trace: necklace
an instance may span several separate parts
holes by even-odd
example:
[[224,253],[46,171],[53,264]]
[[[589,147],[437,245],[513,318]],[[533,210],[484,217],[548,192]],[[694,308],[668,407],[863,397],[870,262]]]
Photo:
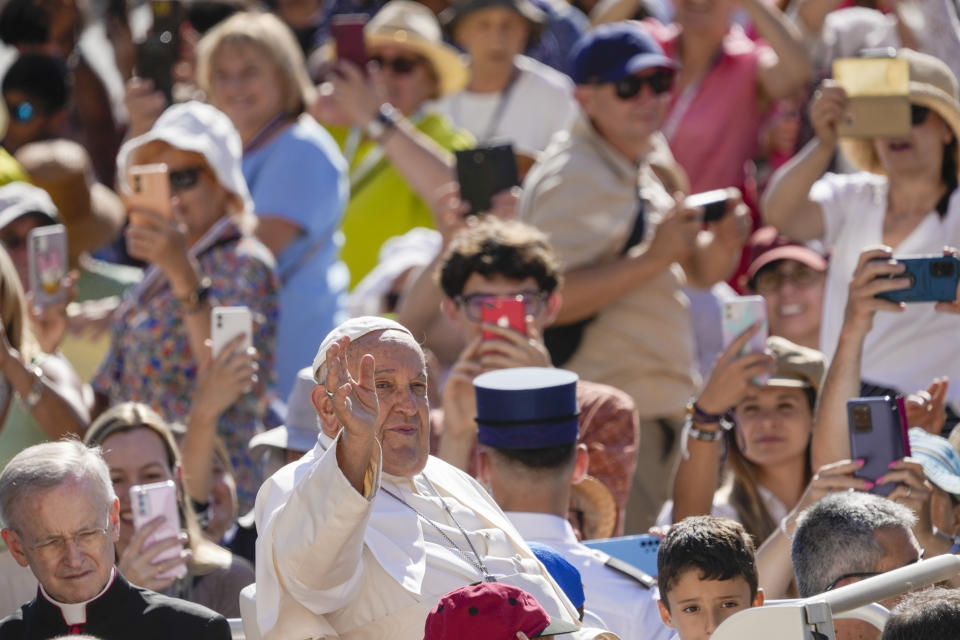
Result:
[[420,518],[429,524],[438,532],[448,545],[469,563],[475,567],[484,582],[497,582],[496,578],[489,572],[482,559],[463,528],[453,514],[450,508],[440,495],[430,479],[423,474],[424,478],[441,503],[445,511],[460,531],[469,546],[473,556],[468,555],[458,544],[445,533],[435,521],[426,516],[400,496],[381,486],[381,490],[391,497],[398,501],[412,511]]

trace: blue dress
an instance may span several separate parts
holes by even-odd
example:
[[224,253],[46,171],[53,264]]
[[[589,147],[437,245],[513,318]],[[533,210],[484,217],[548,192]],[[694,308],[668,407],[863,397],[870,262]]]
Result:
[[347,268],[338,260],[342,237],[337,231],[349,196],[347,165],[337,145],[324,128],[311,118],[304,115],[260,148],[244,153],[243,172],[254,201],[254,209],[260,219],[279,218],[296,225],[302,231],[277,258],[277,271],[281,279],[280,308],[276,345],[277,391],[285,400],[293,386],[298,370],[311,364],[321,341],[331,329],[346,319],[346,296],[349,279]]

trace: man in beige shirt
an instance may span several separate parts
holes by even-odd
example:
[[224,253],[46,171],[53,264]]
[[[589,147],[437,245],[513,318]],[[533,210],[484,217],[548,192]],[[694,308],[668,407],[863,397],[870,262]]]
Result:
[[564,365],[587,379],[621,388],[633,397],[641,417],[641,436],[636,473],[627,506],[626,533],[646,531],[666,497],[676,452],[676,441],[683,409],[698,385],[688,301],[682,290],[684,283],[705,288],[732,275],[749,228],[748,215],[736,192],[731,191],[724,217],[703,230],[701,212],[685,208],[667,192],[651,164],[653,154],[667,153],[658,130],[667,108],[675,65],[636,24],[620,23],[602,26],[582,38],[574,49],[571,66],[580,113],[569,131],[558,133],[539,164],[527,175],[519,216],[546,232],[566,266],[562,305],[556,323],[562,325],[593,318],[585,328],[578,348]]

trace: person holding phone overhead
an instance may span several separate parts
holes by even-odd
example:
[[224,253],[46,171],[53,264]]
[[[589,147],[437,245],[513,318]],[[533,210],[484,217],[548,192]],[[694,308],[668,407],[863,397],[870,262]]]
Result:
[[303,355],[317,346],[318,337],[344,319],[348,273],[339,259],[341,240],[337,232],[349,194],[345,161],[328,133],[304,112],[315,98],[315,90],[308,77],[302,53],[290,29],[271,13],[239,12],[206,33],[197,48],[197,80],[211,104],[226,113],[239,133],[243,147],[242,168],[258,221],[256,236],[274,254],[281,283],[276,353],[277,391],[285,398],[294,384],[297,371],[307,364]]
[[410,0],[391,0],[364,26],[363,37],[370,62],[365,70],[343,58],[337,60],[322,86],[314,114],[331,132],[348,160],[351,194],[341,229],[346,237],[342,255],[349,268],[352,288],[377,265],[378,252],[385,241],[417,227],[437,227],[431,208],[443,187],[456,180],[449,151],[474,147],[472,137],[432,110],[431,101],[461,90],[467,82],[467,69],[457,50],[443,42],[440,26],[434,14],[424,5]]
[[[247,562],[206,538],[183,485],[181,455],[169,426],[158,414],[145,405],[129,402],[117,405],[100,416],[85,434],[84,443],[89,446],[100,446],[119,502],[119,538],[116,544],[117,567],[122,575],[132,584],[203,605],[227,617],[239,617],[239,591],[255,579],[252,568]],[[130,490],[132,486],[168,481],[175,481],[179,516],[178,526],[186,533],[177,537],[148,541],[149,535],[164,523],[154,517],[140,529],[134,525]],[[181,549],[172,560],[158,561],[171,549]],[[179,578],[169,574],[178,567],[186,567],[186,574]]]
[[[848,286],[864,248],[876,245],[891,247],[895,256],[942,254],[944,245],[960,246],[960,200],[957,196],[960,120],[957,81],[945,63],[922,53],[901,48],[896,57],[909,63],[910,131],[898,138],[839,138],[836,127],[845,120],[848,99],[843,88],[831,81],[824,81],[811,103],[810,116],[816,135],[798,155],[774,174],[762,203],[766,222],[796,241],[822,240],[830,252],[831,266],[827,273],[819,345],[828,359],[832,359],[840,337]],[[853,395],[884,395],[924,388],[934,377],[946,375],[960,381],[960,348],[955,338],[959,325],[956,318],[936,311],[955,310],[956,304],[909,303],[901,313],[879,313],[864,344],[862,371],[865,391]],[[838,147],[860,171],[850,174],[825,174]],[[954,403],[960,400],[960,385],[950,387],[947,398]]]
[[[260,370],[256,384],[223,413],[218,422],[218,432],[224,439],[237,473],[240,508],[248,509],[262,480],[261,472],[248,455],[247,442],[262,426],[274,384],[274,339],[278,314],[277,299],[279,286],[269,251],[251,233],[257,221],[241,170],[241,141],[231,121],[213,106],[190,101],[168,108],[148,132],[125,143],[118,157],[118,169],[129,203],[133,196],[140,205],[130,210],[131,223],[126,232],[127,251],[150,265],[141,284],[129,291],[112,319],[111,346],[91,383],[97,396],[97,414],[111,404],[133,399],[161,412],[168,421],[186,421],[199,365],[211,335],[211,309],[215,306],[247,306],[256,320],[252,340]],[[151,182],[142,165],[166,165],[166,183],[160,166],[161,182]],[[140,186],[155,185],[160,196],[151,196],[152,190],[136,191],[130,174],[141,176]]]

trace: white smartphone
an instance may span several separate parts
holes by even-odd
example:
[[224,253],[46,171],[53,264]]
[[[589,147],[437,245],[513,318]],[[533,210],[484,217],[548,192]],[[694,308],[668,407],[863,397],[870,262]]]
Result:
[[34,304],[40,307],[46,307],[67,301],[68,291],[61,285],[68,268],[67,239],[65,226],[59,224],[35,228],[29,232],[27,237],[28,255],[28,276],[30,290],[33,294]]
[[252,315],[249,308],[245,306],[236,306],[234,307],[214,307],[211,312],[211,330],[212,354],[214,359],[228,343],[236,337],[242,335],[244,339],[239,347],[242,351],[252,346]]
[[[740,352],[741,355],[765,351],[769,331],[765,299],[757,295],[737,297],[724,302],[722,312],[722,335],[724,350],[740,335],[756,323],[761,322],[760,329],[753,335]],[[762,374],[751,379],[757,384],[761,385],[766,384],[770,374]]]
[[[148,546],[156,541],[179,536],[181,527],[177,498],[176,484],[171,480],[161,482],[131,486],[129,491],[135,531],[141,529],[144,525],[158,516],[164,516],[164,522],[145,541],[144,546]],[[161,552],[153,561],[156,564],[179,557],[182,547],[175,546]],[[186,575],[186,565],[178,566],[158,576],[162,578],[181,578]]]

